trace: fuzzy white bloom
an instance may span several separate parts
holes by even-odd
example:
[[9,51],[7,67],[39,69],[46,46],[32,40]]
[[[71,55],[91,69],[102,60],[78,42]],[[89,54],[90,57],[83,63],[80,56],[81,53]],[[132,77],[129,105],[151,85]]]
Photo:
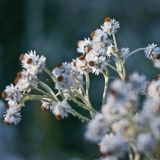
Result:
[[119,22],[118,22],[114,19],[106,18],[104,24],[100,27],[104,30],[103,31],[108,33],[109,35],[114,34],[116,33],[118,28],[120,28]]
[[154,139],[151,135],[152,134],[146,133],[143,133],[139,134],[137,138],[136,145],[137,151],[141,153],[146,154],[152,150],[155,144],[155,140]]
[[143,113],[143,115],[151,120],[151,121],[157,117],[159,117],[160,115],[160,98],[159,97],[155,97],[155,98],[148,99],[144,104]]
[[108,38],[107,34],[104,33],[105,32],[100,29],[96,29],[95,31],[91,33],[91,37],[92,36],[94,42],[98,42],[102,41],[102,38],[104,34],[105,34],[105,38]]
[[30,74],[35,75],[40,72],[42,72],[43,68],[44,70],[46,58],[43,56],[39,57],[39,55],[36,55],[36,51],[32,51],[32,49],[30,52],[23,54],[21,54],[20,59],[22,63],[22,67],[26,69]]
[[127,48],[124,48],[120,49],[121,58],[122,57],[124,58],[130,53],[129,48],[125,47]]
[[133,90],[138,93],[142,92],[146,87],[147,83],[146,76],[142,74],[143,75],[138,74],[138,72],[136,72],[132,73],[131,75],[129,75],[128,79],[129,77],[129,81],[128,82],[130,83],[127,84],[127,88],[131,90]]
[[101,114],[97,114],[94,118],[95,119],[93,119],[88,123],[87,130],[85,133],[85,138],[88,140],[95,142],[99,142],[102,138],[107,132],[108,130],[109,132],[109,125],[106,118]]
[[66,117],[68,117],[68,113],[71,113],[71,108],[69,104],[64,100],[65,101],[54,103],[50,108],[52,112],[56,117],[58,120],[62,119]]
[[89,47],[90,49],[91,43],[90,38],[86,39],[85,37],[84,41],[82,40],[78,41],[78,45],[77,52],[85,54],[86,52],[87,54]]
[[154,67],[158,68],[159,70],[160,68],[160,58],[158,59],[156,59],[152,62],[154,63]]
[[80,72],[77,71],[73,65],[74,61],[73,63],[65,63],[59,62],[58,64],[57,62],[57,66],[52,72],[53,74],[57,79],[55,88],[59,90],[59,89],[66,90],[64,89],[70,90],[76,87],[78,85],[75,83],[79,83],[80,86],[82,82],[83,84],[83,78],[81,74],[80,76]]
[[148,47],[146,47],[145,52],[144,50],[146,57],[146,58],[151,59],[153,60],[157,58],[158,55],[160,55],[160,47],[157,47],[157,45],[153,43],[152,44],[148,44]]
[[116,47],[112,44],[110,44],[107,48],[107,56],[109,57],[115,54],[116,52]]
[[22,96],[19,89],[18,89],[16,85],[15,87],[12,83],[10,86],[6,86],[6,88],[2,93],[2,97],[6,100],[8,100],[8,103],[10,107],[16,107],[18,103],[19,101],[20,103],[20,101],[22,97]]
[[129,119],[124,119],[126,118],[120,120],[120,121],[113,123],[113,125],[111,127],[114,133],[115,133],[120,136],[124,138],[124,139],[133,138],[135,134],[133,126],[134,125],[127,120]]
[[98,56],[95,54],[88,53],[86,56],[86,59],[88,68],[90,68],[92,73],[95,73],[97,75],[103,71],[106,67],[106,57],[102,56]]
[[8,124],[12,123],[17,124],[20,122],[21,118],[20,112],[15,108],[10,108],[8,109],[7,109],[6,113],[4,115],[5,119],[4,117],[4,123],[8,125]]
[[151,81],[148,86],[147,91],[148,92],[147,96],[151,98],[158,97],[160,97],[160,80],[156,80],[158,81]]
[[111,155],[119,157],[122,157],[124,154],[126,150],[127,152],[127,144],[123,139],[122,137],[112,134],[108,134],[104,136],[102,140],[99,144],[100,150],[101,153],[105,155],[109,155],[109,156]]
[[21,91],[26,92],[27,90],[28,94],[31,90],[31,87],[33,87],[37,88],[38,81],[37,76],[31,74],[25,70],[21,71],[23,72],[20,72],[17,74],[17,78],[15,79],[16,87]]
[[83,75],[84,74],[90,73],[89,72],[89,68],[87,64],[87,62],[85,56],[81,55],[83,56],[78,57],[76,60],[76,68],[78,71],[79,72]]
[[47,98],[43,98],[41,101],[42,104],[41,107],[43,110],[49,109],[53,104],[54,103],[50,100],[52,99]]

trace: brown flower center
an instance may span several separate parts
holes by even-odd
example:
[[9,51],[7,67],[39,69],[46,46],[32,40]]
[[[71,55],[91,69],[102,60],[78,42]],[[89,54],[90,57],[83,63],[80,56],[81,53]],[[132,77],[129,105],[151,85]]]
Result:
[[24,57],[24,54],[21,54],[19,58],[20,61],[22,61]]
[[62,65],[62,62],[58,62],[56,66],[59,67],[63,66]]
[[83,55],[79,57],[79,60],[84,60],[85,59],[85,55],[84,57]]
[[60,76],[56,79],[60,82],[62,82],[64,78],[62,77],[64,76]]
[[94,66],[94,62],[93,61],[89,61],[89,65],[92,66]]
[[6,99],[7,95],[8,94],[4,91],[3,91],[1,96],[2,96],[3,99]]
[[62,118],[62,116],[61,115],[57,115],[55,116],[57,120],[61,120]]
[[76,61],[74,61],[73,64],[74,67],[76,67]]
[[108,16],[106,19],[105,17],[105,22],[110,22],[111,20],[110,16],[109,18]]
[[32,59],[30,57],[27,61],[27,64],[31,64],[32,63]]
[[92,31],[90,35],[92,39],[95,35],[95,31]]

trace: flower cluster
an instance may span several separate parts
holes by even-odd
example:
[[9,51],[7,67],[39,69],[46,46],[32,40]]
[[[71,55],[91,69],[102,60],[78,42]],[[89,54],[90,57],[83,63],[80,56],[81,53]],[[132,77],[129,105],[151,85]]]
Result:
[[[107,17],[101,27],[91,33],[91,38],[86,38],[77,42],[78,47],[77,50],[81,55],[69,62],[58,62],[56,66],[52,71],[48,70],[45,64],[46,58],[43,56],[36,55],[35,51],[23,54],[19,57],[22,64],[23,70],[17,73],[17,76],[14,82],[15,86],[12,84],[5,89],[2,93],[2,97],[8,102],[8,108],[4,116],[4,123],[8,124],[12,123],[16,124],[20,122],[21,118],[20,111],[26,100],[37,100],[41,102],[41,110],[50,110],[55,116],[57,120],[65,119],[70,114],[77,117],[84,122],[84,121],[89,122],[85,134],[85,139],[98,143],[102,155],[101,160],[118,160],[119,158],[123,158],[127,155],[130,160],[139,160],[141,156],[150,159],[156,159],[156,157],[160,156],[159,148],[160,140],[160,74],[158,74],[157,79],[152,81],[147,81],[146,75],[140,75],[136,72],[130,74],[126,74],[125,67],[126,60],[132,55],[143,50],[147,58],[153,61],[155,67],[160,68],[160,47],[157,47],[154,43],[144,48],[140,48],[130,52],[128,47],[118,48],[115,35],[120,26],[119,22],[114,19]],[[94,109],[90,100],[89,90],[90,86],[90,81],[89,74],[93,74],[97,75],[102,74],[105,82],[102,99],[102,107],[100,112],[98,112]],[[56,92],[38,78],[38,73],[43,71],[49,75],[55,84]],[[70,105],[70,101],[72,101],[76,104],[89,112],[91,117],[87,118],[73,109]],[[116,71],[118,75],[108,87],[108,82],[110,79],[110,69]],[[32,94],[31,90],[36,90],[38,94],[34,95]],[[141,103],[145,96],[146,99]]]

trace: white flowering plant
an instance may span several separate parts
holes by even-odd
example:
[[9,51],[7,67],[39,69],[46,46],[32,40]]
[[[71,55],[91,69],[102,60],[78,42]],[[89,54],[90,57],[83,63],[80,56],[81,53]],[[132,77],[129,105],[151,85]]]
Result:
[[[130,74],[126,74],[125,67],[126,60],[132,55],[140,51],[144,51],[145,57],[152,61],[155,67],[160,69],[160,48],[155,44],[150,44],[146,47],[137,49],[131,52],[130,53],[129,48],[123,48],[119,49],[116,40],[115,35],[120,26],[119,22],[114,19],[107,17],[101,27],[101,29],[97,29],[91,33],[91,38],[86,38],[77,42],[78,47],[76,51],[82,54],[80,56],[68,63],[58,62],[55,68],[51,72],[46,66],[46,57],[37,55],[35,51],[31,51],[20,55],[20,60],[22,64],[23,70],[18,73],[13,85],[7,86],[5,90],[2,92],[2,96],[8,103],[8,108],[4,115],[4,122],[7,126],[11,123],[17,124],[21,121],[21,116],[20,112],[26,101],[31,100],[37,100],[42,103],[41,108],[44,110],[50,110],[55,116],[58,121],[67,117],[71,114],[77,117],[81,120],[87,122],[87,128],[84,135],[87,140],[98,143],[101,155],[100,160],[116,160],[121,159],[138,160],[142,159],[151,160],[160,160],[160,74],[158,74],[156,79],[148,82],[145,75],[140,75],[136,72]],[[105,81],[102,99],[102,108],[99,112],[94,109],[90,100],[89,90],[90,86],[90,78],[88,74],[103,75]],[[55,84],[56,92],[49,86],[37,77],[40,72],[48,74]],[[71,107],[69,102],[72,101],[90,113],[90,118],[84,116]],[[117,72],[117,76],[108,87],[108,82],[110,79],[109,71],[112,69]],[[146,95],[143,103],[140,103],[140,94]],[[31,94],[31,90],[36,90],[38,94],[35,95]]]

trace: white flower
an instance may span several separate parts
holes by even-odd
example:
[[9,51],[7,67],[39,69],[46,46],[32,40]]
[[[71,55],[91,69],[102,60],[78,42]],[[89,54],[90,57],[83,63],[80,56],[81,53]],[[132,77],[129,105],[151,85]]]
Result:
[[106,57],[102,56],[96,56],[96,54],[92,54],[88,53],[86,56],[86,60],[88,64],[87,63],[89,69],[90,68],[93,74],[94,73],[97,75],[101,72],[106,68]]
[[50,108],[52,112],[56,117],[57,120],[64,119],[62,118],[68,117],[68,113],[71,113],[71,108],[69,104],[64,100],[65,101],[54,103]]
[[152,98],[155,97],[160,97],[160,80],[156,80],[158,81],[151,81],[149,84],[148,89],[147,87],[148,96]]
[[122,157],[124,154],[126,150],[127,152],[127,144],[123,139],[123,138],[113,134],[108,134],[104,136],[102,140],[99,144],[100,150],[101,153],[105,155],[109,155],[109,156],[111,155],[119,157]]
[[124,48],[120,49],[121,58],[122,57],[124,58],[130,53],[129,48]]
[[2,97],[6,100],[8,100],[8,103],[10,107],[16,107],[18,103],[18,101],[19,103],[22,97],[20,93],[20,91],[17,87],[12,84],[10,85],[12,86],[6,86],[6,88],[2,93]]
[[152,121],[157,117],[159,117],[160,115],[160,98],[159,97],[155,97],[155,98],[148,99],[144,104],[143,113],[144,116],[148,118]]
[[156,47],[157,45],[153,43],[152,44],[148,44],[148,47],[146,47],[145,52],[144,50],[146,56],[148,59],[152,59],[152,60],[156,59],[157,56],[160,55],[160,47]]
[[8,109],[7,109],[6,113],[4,115],[5,119],[4,117],[4,123],[8,125],[8,124],[12,123],[17,124],[20,122],[21,118],[20,112],[17,112],[19,111],[15,108],[10,108]]
[[32,49],[29,53],[21,54],[20,59],[22,63],[22,67],[26,69],[30,74],[35,75],[39,72],[42,72],[43,68],[44,70],[46,58],[43,56],[39,57],[39,55],[36,55],[36,51],[32,51]]
[[52,99],[47,98],[43,98],[41,101],[42,105],[41,106],[42,110],[45,110],[50,108],[53,104],[51,100]]
[[107,48],[107,56],[109,57],[115,54],[116,52],[116,47],[114,45],[110,44]]
[[152,62],[154,63],[154,67],[158,68],[159,70],[160,68],[160,58],[158,59],[156,59]]
[[89,123],[87,127],[87,131],[85,133],[85,138],[88,140],[95,142],[99,142],[103,136],[107,133],[108,130],[109,132],[109,125],[106,118],[101,114],[97,114]]
[[124,137],[125,139],[128,138],[133,138],[135,133],[134,134],[134,129],[133,124],[132,124],[127,120],[129,119],[124,119],[126,118],[120,120],[120,121],[113,123],[111,127],[114,133],[115,133],[120,136]]
[[86,53],[87,53],[91,46],[91,42],[89,37],[87,40],[85,37],[84,41],[80,40],[79,42],[78,40],[78,45],[77,52],[85,54]]
[[120,28],[119,22],[118,22],[114,19],[110,19],[109,17],[107,18],[106,18],[104,23],[101,27],[105,33],[106,31],[109,35],[114,34],[116,33],[118,28]]
[[138,135],[136,143],[136,147],[138,152],[145,154],[149,152],[151,152],[152,148],[153,149],[155,142],[154,138],[148,133],[142,133]]
[[86,59],[85,60],[85,56],[81,55],[83,56],[78,57],[76,60],[76,68],[81,74],[85,74],[89,73],[89,70]]
[[31,90],[31,87],[33,87],[37,88],[38,81],[37,76],[31,74],[25,70],[21,71],[23,72],[18,72],[17,77],[15,80],[16,87],[21,91],[26,92],[27,90],[28,94]]

